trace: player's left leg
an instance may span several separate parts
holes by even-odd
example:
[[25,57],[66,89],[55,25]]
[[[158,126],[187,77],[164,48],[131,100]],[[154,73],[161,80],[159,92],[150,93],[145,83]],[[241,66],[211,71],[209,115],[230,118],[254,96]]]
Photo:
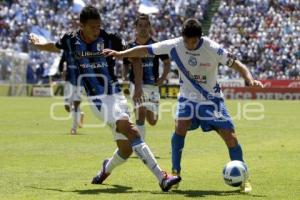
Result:
[[146,131],[145,127],[146,111],[147,111],[145,107],[142,105],[138,105],[135,103],[136,106],[135,107],[136,126],[139,131],[139,133],[143,141],[145,141]]
[[82,112],[80,107],[81,101],[79,100],[75,101],[73,101],[74,110],[73,125],[79,128],[82,128],[83,124],[84,117],[84,113]]
[[127,139],[123,139],[119,138],[121,139],[116,140],[117,146],[118,147],[113,154],[114,155],[110,158],[103,161],[101,170],[98,173],[93,179],[92,182],[92,184],[102,184],[105,179],[112,173],[113,169],[125,163],[132,153],[132,149],[128,140]]
[[146,117],[147,121],[151,126],[155,126],[157,124],[158,118],[158,111],[149,110],[147,109],[146,113]]
[[218,130],[217,128],[217,132],[224,141],[227,146],[229,151],[229,155],[231,160],[238,160],[243,162],[243,154],[241,146],[238,142],[236,135],[233,129],[223,129],[219,128]]
[[[234,129],[217,129],[217,132],[221,137],[224,141],[227,146],[229,151],[229,155],[231,160],[238,160],[244,162],[243,158],[243,154],[241,146],[238,142]],[[252,189],[252,187],[249,180],[248,174],[246,174],[246,179],[241,186],[241,192],[245,192],[246,193],[251,191]]]
[[[179,177],[174,177],[166,176],[160,168],[147,144],[142,141],[139,134],[138,130],[134,124],[129,121],[129,116],[127,112],[127,102],[124,96],[120,95],[109,96],[109,95],[101,99],[96,99],[92,100],[92,106],[93,110],[101,119],[106,121],[107,123],[112,129],[115,136],[115,139],[121,137],[126,140],[127,138],[128,142],[125,146],[118,146],[119,153],[113,155],[119,158],[126,158],[126,154],[124,157],[124,152],[127,152],[126,149],[131,148],[135,153],[138,157],[149,169],[157,178],[161,187],[163,191],[168,191],[171,187],[173,185],[179,182],[182,179]],[[107,162],[103,164],[105,169]]]
[[149,86],[149,88],[145,88],[143,93],[147,92],[147,97],[148,102],[146,102],[146,106],[145,106],[147,111],[146,116],[146,118],[149,124],[153,126],[157,123],[159,115],[159,107],[160,97],[159,88],[156,86]]

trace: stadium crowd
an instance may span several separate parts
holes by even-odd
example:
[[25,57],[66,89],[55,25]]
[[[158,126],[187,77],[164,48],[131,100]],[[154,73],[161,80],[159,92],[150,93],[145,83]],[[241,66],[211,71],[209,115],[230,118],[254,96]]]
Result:
[[[235,1],[229,0],[225,0],[221,2],[218,11],[213,18],[211,27],[209,33],[209,37],[222,44],[232,52],[251,68],[251,72],[257,77],[261,79],[300,79],[300,4],[299,0],[239,0]],[[220,73],[225,78],[233,78],[238,75],[224,66],[220,66]]]
[[[54,41],[58,40],[60,35],[64,32],[74,29],[78,23],[78,14],[74,9],[72,0],[54,0],[50,1],[38,0],[28,0],[26,1],[16,0],[2,2],[0,6],[0,48],[5,49],[11,49],[23,52],[29,52],[31,56],[28,73],[28,78],[30,83],[46,81],[48,79],[43,79],[43,75],[49,66],[49,60],[54,60],[55,54],[51,54],[43,52],[33,51],[29,51],[30,47],[27,42],[28,38],[28,33],[32,31],[34,27],[39,27],[49,31],[50,39]],[[160,12],[152,16],[153,34],[157,40],[162,40],[175,37],[180,35],[180,28],[184,18],[193,16],[201,20],[203,19],[204,11],[209,0],[196,0],[178,1],[173,0],[169,1],[160,0],[155,2]],[[131,41],[134,37],[134,33],[132,30],[134,26],[134,21],[138,12],[139,1],[133,0],[113,0],[115,1],[105,0],[101,1],[95,0],[85,0],[85,4],[92,4],[100,9],[102,20],[102,25],[105,30],[112,32],[119,33],[125,41]]]
[[[239,0],[235,1],[225,0],[221,2],[218,12],[213,16],[209,37],[223,44],[251,67],[251,71],[256,77],[282,79],[299,77],[300,61],[300,39],[299,35],[300,29],[300,4],[298,0]],[[78,15],[74,9],[74,0],[54,0],[50,1],[38,0],[29,0],[25,1],[17,0],[3,0],[0,5],[0,49],[12,49],[21,52],[28,52],[31,58],[28,68],[28,83],[35,83],[48,80],[43,78],[47,69],[51,64],[48,60],[53,60],[57,54],[51,54],[43,52],[33,51],[28,44],[28,34],[36,27],[43,28],[49,35],[51,40],[56,41],[63,32],[73,30],[78,24]],[[160,12],[151,16],[154,37],[159,41],[179,36],[181,24],[186,17],[195,17],[201,21],[204,16],[209,0],[155,0]],[[103,28],[111,32],[119,33],[126,42],[134,38],[133,26],[140,2],[136,0],[85,0],[85,4],[93,4],[99,8],[102,18]],[[238,76],[225,66],[220,66],[221,77],[232,78]],[[174,70],[169,77],[176,77]]]

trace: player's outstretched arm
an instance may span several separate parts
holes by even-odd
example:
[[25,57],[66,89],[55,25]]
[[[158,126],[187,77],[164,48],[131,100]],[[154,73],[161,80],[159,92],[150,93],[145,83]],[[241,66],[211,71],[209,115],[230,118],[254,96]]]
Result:
[[104,49],[102,52],[104,56],[111,56],[117,59],[120,59],[128,57],[130,58],[133,57],[143,57],[147,55],[148,55],[148,53],[147,46],[143,45],[142,45],[122,51],[118,51],[120,52],[114,50],[108,49]]
[[263,88],[263,84],[259,81],[254,79],[247,67],[242,63],[239,61],[237,60],[236,59],[232,65],[232,68],[239,72],[243,78],[246,82],[249,87],[254,87]]
[[43,51],[56,52],[60,52],[60,49],[57,48],[54,43],[42,43],[40,42],[38,37],[37,37],[32,34],[30,34],[29,37],[29,43],[33,45],[36,48]]

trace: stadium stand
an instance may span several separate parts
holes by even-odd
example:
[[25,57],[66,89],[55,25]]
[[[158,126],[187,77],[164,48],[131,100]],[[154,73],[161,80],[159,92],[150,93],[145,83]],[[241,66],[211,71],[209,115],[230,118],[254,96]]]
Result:
[[[255,77],[261,79],[300,79],[300,4],[298,0],[278,0],[274,1],[264,0],[238,0],[236,1],[226,0],[221,2],[218,11],[213,18],[209,33],[209,37],[223,45],[235,54],[248,66]],[[220,66],[220,72],[223,78],[236,78],[238,75],[230,70],[225,66]]]
[[[227,0],[222,1],[204,0],[189,0],[171,1],[157,0],[156,4],[160,12],[151,16],[154,36],[159,41],[175,37],[180,35],[180,28],[184,19],[188,17],[195,17],[204,23],[204,27],[210,27],[208,36],[220,43],[234,53],[245,63],[249,66],[254,76],[261,79],[300,79],[300,3],[296,0],[239,0],[235,1]],[[44,75],[50,65],[49,60],[53,60],[58,55],[28,50],[31,48],[27,42],[29,32],[38,27],[49,34],[51,40],[57,40],[63,31],[72,30],[78,23],[78,14],[74,13],[73,0],[55,0],[51,1],[35,0],[22,1],[18,0],[2,1],[0,5],[0,49],[12,49],[19,52],[29,52],[31,60],[28,66],[27,83],[47,83],[48,79]],[[92,4],[100,8],[103,21],[103,27],[107,30],[121,34],[125,41],[130,41],[134,36],[132,30],[135,17],[138,12],[139,1],[133,0],[105,0],[101,1],[93,0],[85,0],[85,4]],[[220,66],[221,78],[236,78],[239,76],[224,66]],[[3,65],[1,69],[4,73],[2,77],[9,77],[9,65]],[[173,69],[169,77],[177,79],[177,72]],[[220,3],[217,13],[209,7],[216,6]],[[209,10],[208,16],[215,13],[211,20],[207,16],[206,11]]]
[[[48,30],[51,36],[50,39],[56,41],[62,33],[62,31],[68,30],[72,30],[78,22],[78,14],[74,13],[72,0],[55,0],[51,1],[35,0],[22,1],[18,0],[12,1],[5,1],[0,4],[0,48],[5,49],[11,49],[23,52],[29,52],[31,57],[28,69],[28,83],[46,83],[48,79],[43,78],[44,71],[49,67],[49,61],[54,59],[55,54],[33,51],[29,51],[30,48],[27,42],[28,35],[34,27],[39,27]],[[160,41],[166,39],[175,37],[180,35],[180,28],[183,21],[186,17],[195,17],[202,21],[209,0],[197,0],[177,1],[173,0],[169,1],[160,0],[155,2],[160,11],[157,15],[152,15],[152,24],[154,28],[153,33],[155,38]],[[100,8],[103,21],[103,27],[110,32],[120,33],[125,41],[130,41],[134,37],[132,29],[138,9],[139,2],[131,0],[116,0],[112,1],[108,0],[99,1],[93,0],[86,0],[85,3],[94,5]]]

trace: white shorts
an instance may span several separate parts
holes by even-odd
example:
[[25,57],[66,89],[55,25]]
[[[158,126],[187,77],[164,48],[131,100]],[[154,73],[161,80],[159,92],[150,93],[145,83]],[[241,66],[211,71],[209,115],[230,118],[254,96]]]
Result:
[[[144,85],[142,86],[144,101],[142,105],[143,106],[148,110],[152,112],[157,115],[158,115],[159,109],[159,105],[160,97],[159,88],[158,86],[150,85]],[[130,83],[130,95],[131,99],[132,99],[134,95],[134,91],[135,87],[133,83]]]
[[128,109],[127,101],[125,97],[122,93],[118,93],[120,94],[108,95],[96,96],[92,96],[88,97],[88,100],[90,104],[92,110],[98,119],[102,120],[105,124],[109,125],[112,130],[113,134],[115,140],[127,140],[127,137],[120,133],[116,131],[116,122],[121,119],[124,118],[130,118],[129,114]]
[[71,84],[70,82],[66,81],[64,87],[64,99],[65,105],[70,105],[73,103],[71,102],[77,101],[81,101],[82,89],[82,87],[80,86],[76,86]]

